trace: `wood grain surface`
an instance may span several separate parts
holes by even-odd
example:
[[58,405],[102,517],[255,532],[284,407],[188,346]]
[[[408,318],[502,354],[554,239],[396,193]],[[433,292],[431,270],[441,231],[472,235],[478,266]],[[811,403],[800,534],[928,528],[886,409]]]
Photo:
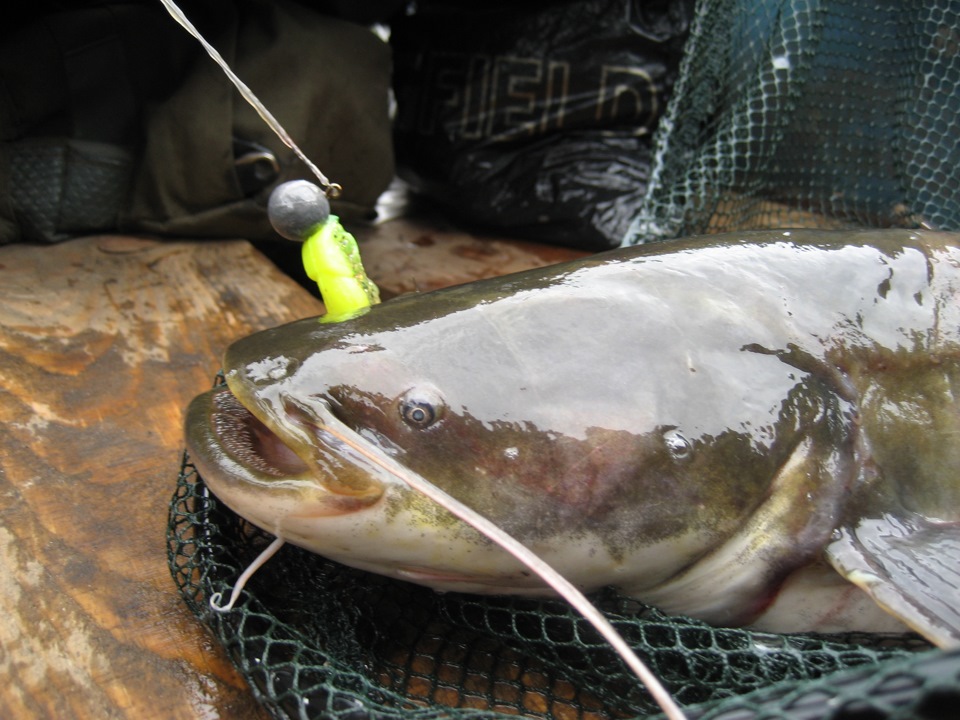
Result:
[[165,537],[167,507],[175,485],[182,446],[182,411],[191,397],[208,387],[228,342],[252,331],[322,311],[322,305],[243,242],[163,243],[130,238],[92,237],[49,247],[13,246],[0,248],[0,678],[0,718],[266,718],[222,651],[181,602],[167,567]]
[[585,256],[584,251],[468,232],[435,215],[419,214],[413,217],[401,217],[353,230],[361,246],[364,265],[370,277],[378,283],[384,298],[411,292],[423,292],[466,282],[552,264]]
[[[182,413],[192,396],[208,388],[226,346],[250,332],[324,311],[320,302],[245,242],[163,242],[123,237],[88,237],[53,246],[0,247],[0,680],[0,718],[225,718],[249,720],[267,717],[215,641],[181,602],[167,566],[165,535],[168,505],[175,485],[182,447]],[[567,259],[584,253],[469,236],[448,226],[397,219],[357,232],[367,270],[387,297],[410,291],[425,290]]]

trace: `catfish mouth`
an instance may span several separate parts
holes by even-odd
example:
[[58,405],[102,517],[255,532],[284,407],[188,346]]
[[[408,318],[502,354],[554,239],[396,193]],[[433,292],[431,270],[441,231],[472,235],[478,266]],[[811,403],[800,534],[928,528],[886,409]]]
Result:
[[300,401],[284,396],[270,400],[261,398],[242,385],[235,389],[229,385],[223,385],[195,398],[187,412],[187,443],[190,454],[201,475],[215,493],[235,497],[240,493],[248,495],[256,488],[281,493],[285,491],[297,493],[304,502],[289,507],[286,514],[310,516],[350,512],[370,505],[383,496],[387,479],[376,457],[376,450],[334,416],[326,402],[316,398]]
[[[192,460],[211,491],[237,514],[273,534],[349,565],[439,589],[494,594],[518,592],[541,594],[545,587],[525,570],[462,571],[458,567],[419,565],[420,551],[410,557],[404,549],[393,561],[381,562],[382,541],[354,536],[362,549],[344,554],[335,551],[342,541],[330,539],[338,532],[356,532],[351,526],[325,525],[326,519],[379,508],[376,512],[386,512],[388,488],[415,490],[435,500],[434,492],[444,495],[423,478],[342,421],[323,398],[317,396],[293,397],[280,391],[262,397],[242,382],[235,390],[225,384],[195,398],[187,412],[188,447]],[[407,544],[411,532],[418,532],[425,543],[423,531],[406,527],[393,534]],[[472,519],[457,518],[484,536],[492,537]],[[457,516],[443,501],[438,505]],[[381,522],[383,516],[374,514],[372,522]],[[386,556],[392,556],[387,542]]]
[[257,473],[274,478],[288,478],[309,475],[310,466],[269,427],[241,403],[227,386],[215,391],[211,399],[211,426],[223,449],[238,462]]

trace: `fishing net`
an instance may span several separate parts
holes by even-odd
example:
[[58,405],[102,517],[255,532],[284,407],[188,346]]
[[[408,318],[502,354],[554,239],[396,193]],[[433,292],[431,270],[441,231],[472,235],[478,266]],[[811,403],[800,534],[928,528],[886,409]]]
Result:
[[[186,604],[212,629],[265,707],[277,718],[332,718],[343,720],[403,718],[489,718],[516,715],[566,720],[655,716],[657,706],[594,630],[563,602],[448,594],[350,569],[288,544],[253,577],[232,612],[214,613],[207,602],[217,592],[226,597],[239,576],[272,538],[243,521],[209,494],[185,455],[171,509],[168,542],[170,565]],[[864,720],[879,718],[952,718],[960,700],[960,653],[942,653],[914,635],[780,635],[736,629],[718,629],[687,618],[669,617],[608,590],[592,598],[694,718],[827,717]]]
[[661,120],[648,191],[626,240],[629,244],[711,232],[769,227],[931,227],[943,230],[960,230],[960,90],[960,5],[950,0],[887,2],[811,0],[705,0],[700,3],[668,109]]
[[[960,230],[960,92],[960,5],[948,2],[779,2],[775,0],[704,0],[699,3],[673,94],[658,130],[648,190],[626,242],[639,243],[706,232],[765,227],[928,226]],[[278,718],[463,718],[525,715],[566,720],[649,717],[659,712],[649,697],[589,626],[562,602],[444,594],[342,567],[289,545],[254,576],[231,613],[212,613],[207,602],[214,593],[226,593],[270,539],[216,501],[185,456],[170,511],[168,548],[171,571],[187,605],[212,629],[269,713]],[[955,718],[960,702],[960,653],[936,651],[918,637],[782,635],[710,627],[690,619],[668,617],[609,591],[593,598],[693,718],[753,719],[768,717],[878,720]]]

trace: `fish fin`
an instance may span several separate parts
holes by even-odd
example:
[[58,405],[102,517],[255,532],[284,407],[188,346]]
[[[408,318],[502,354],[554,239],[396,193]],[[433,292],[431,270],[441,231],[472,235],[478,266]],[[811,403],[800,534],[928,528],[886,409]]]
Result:
[[938,646],[948,648],[960,646],[960,523],[938,523],[920,517],[898,518],[887,516],[860,520],[857,524],[841,528],[826,549],[827,559],[838,572],[867,593],[883,608]]

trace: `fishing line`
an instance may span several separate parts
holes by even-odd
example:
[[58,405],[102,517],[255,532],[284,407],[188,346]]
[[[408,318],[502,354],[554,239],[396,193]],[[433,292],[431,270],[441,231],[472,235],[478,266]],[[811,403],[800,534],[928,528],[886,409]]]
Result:
[[320,185],[328,196],[334,198],[338,197],[342,189],[339,184],[330,182],[314,163],[306,155],[282,126],[257,97],[233,71],[217,50],[209,44],[173,0],[160,0],[171,16],[186,30],[198,40],[213,60],[218,64],[240,93],[286,146],[291,149],[318,179]]

